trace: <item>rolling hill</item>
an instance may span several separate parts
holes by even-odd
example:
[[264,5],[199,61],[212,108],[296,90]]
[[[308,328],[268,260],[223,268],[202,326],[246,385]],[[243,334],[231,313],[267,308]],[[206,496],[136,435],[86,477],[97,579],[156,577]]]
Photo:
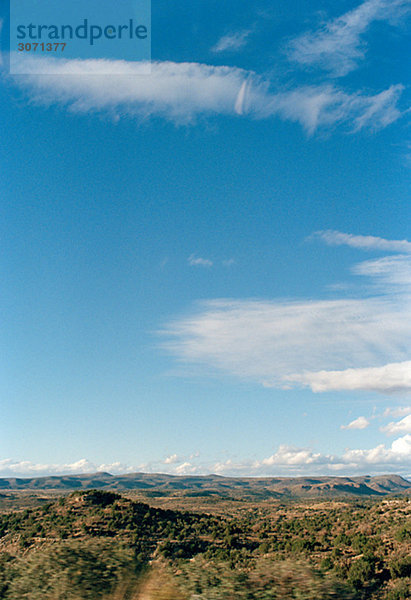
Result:
[[199,476],[176,476],[161,474],[136,473],[123,475],[114,475],[103,472],[93,474],[52,476],[35,478],[0,478],[0,491],[21,490],[76,490],[99,489],[118,491],[137,490],[150,494],[169,495],[173,494],[206,496],[215,494],[222,497],[256,499],[289,497],[294,498],[317,497],[334,497],[343,495],[356,496],[382,496],[392,494],[403,494],[411,491],[411,483],[398,475],[365,476],[353,477],[285,477],[261,478],[234,478],[215,475]]

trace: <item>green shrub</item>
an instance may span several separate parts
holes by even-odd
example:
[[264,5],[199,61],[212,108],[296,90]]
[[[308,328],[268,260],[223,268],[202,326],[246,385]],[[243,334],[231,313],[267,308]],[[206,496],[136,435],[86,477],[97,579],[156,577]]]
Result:
[[180,566],[176,579],[179,583],[183,592],[190,598],[198,600],[336,600],[352,600],[356,597],[347,585],[338,582],[332,577],[324,576],[312,569],[308,565],[286,561],[278,562],[267,559],[260,559],[255,565],[246,569],[231,568],[227,563],[211,563],[199,560]]
[[371,557],[361,557],[353,562],[350,567],[348,573],[348,581],[357,589],[362,587],[373,579],[375,575],[375,560]]
[[334,565],[334,563],[331,557],[327,557],[323,559],[320,564],[320,568],[324,571],[328,571],[332,569]]
[[9,565],[9,577],[1,598],[9,600],[97,600],[114,589],[123,578],[135,579],[138,568],[132,551],[112,544],[102,543],[72,543],[58,544],[30,553],[27,557],[22,557]]
[[388,592],[387,596],[387,600],[409,600],[411,597],[411,580],[409,579],[407,580],[403,580],[399,582]]
[[411,577],[411,555],[406,557],[398,558],[391,561],[389,565],[389,568],[392,579],[393,578]]
[[411,526],[409,525],[404,525],[396,532],[395,536],[398,541],[403,542],[411,542]]

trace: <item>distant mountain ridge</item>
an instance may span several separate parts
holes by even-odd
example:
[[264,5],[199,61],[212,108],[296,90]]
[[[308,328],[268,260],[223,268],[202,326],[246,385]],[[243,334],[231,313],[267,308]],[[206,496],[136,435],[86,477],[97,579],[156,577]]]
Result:
[[196,495],[200,496],[216,494],[223,497],[255,499],[291,497],[334,497],[343,495],[356,496],[380,496],[411,492],[411,482],[398,475],[343,477],[322,476],[318,477],[269,477],[247,478],[225,477],[217,475],[197,476],[176,476],[164,474],[137,473],[122,475],[114,475],[102,472],[92,474],[51,476],[32,478],[0,478],[0,491],[21,490],[75,490],[100,489],[120,491],[137,490],[155,495],[156,491],[160,495],[170,495],[177,493],[189,496]]

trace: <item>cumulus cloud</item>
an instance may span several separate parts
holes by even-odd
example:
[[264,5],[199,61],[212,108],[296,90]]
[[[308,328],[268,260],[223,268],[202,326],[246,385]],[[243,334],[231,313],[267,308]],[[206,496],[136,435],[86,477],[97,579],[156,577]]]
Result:
[[174,464],[180,462],[180,460],[177,454],[174,454],[169,456],[164,460],[165,465],[166,464]]
[[57,475],[86,474],[98,472],[107,472],[120,474],[135,471],[137,468],[125,465],[119,462],[115,462],[107,464],[96,464],[84,458],[72,463],[62,464],[32,463],[32,461],[22,460],[4,459],[0,460],[0,477],[38,477],[48,475]]
[[390,435],[396,435],[402,433],[411,433],[411,413],[410,413],[399,421],[395,422],[390,422],[387,426],[381,427],[381,431],[382,431]]
[[375,474],[390,472],[399,472],[405,475],[409,474],[409,467],[411,456],[411,435],[406,435],[397,439],[388,447],[382,444],[369,449],[348,449],[340,455],[325,454],[309,448],[301,448],[282,444],[275,453],[260,460],[251,461],[247,460],[235,462],[231,459],[214,464],[214,471],[219,475],[267,476],[284,475],[351,475],[365,472]]
[[213,52],[218,53],[228,51],[237,51],[246,46],[249,37],[253,30],[249,29],[243,31],[231,33],[225,35],[221,37],[212,49]]
[[315,392],[338,390],[361,390],[388,393],[411,390],[411,363],[409,354],[411,335],[411,298],[409,286],[411,279],[411,255],[400,255],[359,263],[352,272],[369,278],[368,294],[362,298],[293,301],[277,300],[216,299],[199,304],[192,314],[169,323],[161,334],[167,338],[163,345],[183,363],[193,364],[244,378],[250,378],[268,387],[288,388],[298,386],[308,386]]
[[367,419],[363,416],[361,416],[352,421],[347,425],[341,425],[340,429],[347,430],[360,430],[364,429],[368,427],[370,423],[368,419]]
[[386,21],[393,24],[410,10],[409,0],[366,0],[356,8],[333,20],[324,24],[319,30],[306,33],[292,40],[288,45],[287,52],[290,59],[302,65],[317,66],[330,72],[336,76],[343,76],[356,68],[365,55],[366,47],[362,40],[362,36],[367,32],[373,22],[378,21]]
[[243,459],[235,460],[231,458],[224,461],[201,461],[198,453],[192,454],[190,460],[181,459],[174,454],[163,460],[155,461],[136,467],[117,462],[97,465],[85,459],[69,464],[51,465],[34,463],[30,461],[17,461],[10,459],[0,460],[0,477],[36,477],[44,475],[87,474],[104,471],[119,475],[136,472],[163,473],[174,475],[205,475],[213,473],[229,476],[263,476],[328,475],[350,475],[367,473],[374,474],[393,472],[408,476],[411,457],[411,435],[407,434],[394,440],[390,447],[383,444],[367,449],[346,449],[341,455],[336,455],[290,445],[280,445],[274,453],[260,459]]
[[411,435],[408,434],[393,441],[392,445],[388,449],[383,443],[374,448],[367,450],[361,449],[347,450],[342,457],[345,463],[355,465],[360,465],[364,466],[369,465],[388,465],[394,469],[395,464],[402,463],[408,464],[411,457]]
[[377,129],[388,125],[399,118],[401,113],[397,105],[404,86],[394,85],[376,94],[368,95],[359,92],[347,93],[331,85],[308,86],[284,90],[272,89],[271,82],[243,69],[194,63],[152,62],[151,75],[140,75],[141,63],[121,61],[110,61],[110,70],[120,74],[107,77],[107,60],[72,60],[27,56],[19,56],[16,60],[24,61],[24,70],[26,74],[12,77],[11,81],[24,90],[32,102],[47,105],[61,105],[70,111],[89,113],[107,113],[117,118],[121,116],[134,117],[142,120],[154,117],[161,117],[179,124],[191,123],[201,116],[223,115],[232,116],[247,116],[254,119],[266,119],[275,117],[299,123],[310,135],[318,129],[342,125],[353,131],[365,128]]
[[318,464],[323,464],[327,462],[327,457],[306,448],[297,448],[293,446],[285,445],[280,445],[276,453],[267,458],[266,458],[261,461],[261,465],[271,466],[275,465],[284,466],[296,466]]
[[313,239],[317,238],[332,246],[346,245],[355,248],[366,250],[379,250],[391,252],[411,253],[411,242],[404,240],[390,240],[378,237],[349,234],[333,230],[316,231],[310,238]]
[[196,452],[187,457],[181,456],[176,453],[171,454],[165,458],[144,463],[130,465],[119,461],[115,461],[108,463],[96,463],[84,458],[70,463],[36,463],[30,460],[0,459],[0,477],[19,477],[26,478],[59,475],[79,475],[105,472],[114,475],[120,475],[139,472],[154,473],[165,473],[179,475],[194,473],[199,472],[204,472],[204,465],[198,465],[200,453]]
[[179,475],[194,474],[198,471],[198,467],[193,465],[190,462],[186,461],[175,468],[175,474]]
[[211,260],[199,257],[197,257],[193,254],[187,259],[189,265],[192,266],[208,267],[208,268],[213,266],[213,262]]
[[84,458],[80,460],[70,464],[57,465],[37,463],[37,464],[30,461],[15,461],[12,459],[4,459],[0,461],[0,473],[5,476],[10,473],[19,475],[30,474],[39,475],[50,473],[71,473],[92,472],[94,465]]

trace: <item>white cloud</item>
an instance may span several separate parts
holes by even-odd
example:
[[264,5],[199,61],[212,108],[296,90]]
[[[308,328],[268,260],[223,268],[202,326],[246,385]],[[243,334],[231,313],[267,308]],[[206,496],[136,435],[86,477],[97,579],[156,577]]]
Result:
[[249,37],[253,30],[248,29],[243,31],[231,33],[222,36],[212,49],[213,52],[217,53],[227,51],[237,51],[246,46]]
[[395,255],[393,256],[385,257],[378,259],[365,261],[358,264],[353,267],[352,272],[357,275],[360,275],[372,278],[375,286],[383,290],[396,288],[397,293],[411,294],[411,257],[408,255]]
[[164,464],[174,464],[180,462],[181,462],[177,454],[172,454],[174,455],[171,455],[164,460]]
[[135,466],[129,466],[117,461],[112,463],[103,463],[96,466],[95,469],[96,472],[107,472],[111,474],[123,474],[135,472],[139,469]]
[[178,358],[181,363],[192,364],[243,378],[249,378],[266,386],[283,388],[308,385],[315,392],[338,390],[361,390],[388,393],[411,390],[410,346],[411,334],[411,258],[408,254],[361,262],[352,270],[355,274],[369,277],[368,294],[362,298],[294,301],[274,300],[217,299],[202,303],[192,314],[170,323],[161,333],[168,338],[163,346]]
[[276,453],[267,458],[266,458],[261,461],[261,465],[272,466],[276,465],[283,466],[288,466],[320,464],[326,463],[328,459],[320,453],[315,453],[311,450],[306,448],[298,448],[286,445],[280,445]]
[[386,417],[391,416],[396,417],[400,417],[405,416],[409,414],[411,414],[411,406],[400,406],[396,407],[390,407],[385,409],[383,416]]
[[72,463],[64,464],[55,464],[35,463],[24,460],[18,461],[11,459],[6,459],[0,460],[0,477],[38,477],[48,475],[90,474],[88,473],[103,472],[101,471],[119,474],[133,471],[137,468],[125,465],[119,462],[98,465],[84,458]]
[[339,124],[349,124],[354,132],[364,128],[377,129],[385,127],[399,118],[401,114],[397,107],[398,100],[404,88],[400,85],[394,85],[380,93],[370,96],[366,96],[359,93],[348,94],[330,85],[322,85],[320,86],[308,86],[274,94],[270,98],[266,96],[259,112],[264,117],[278,115],[284,119],[301,123],[305,130],[310,134],[314,133],[318,128],[325,128]]
[[0,460],[0,477],[36,477],[49,475],[86,474],[104,471],[117,475],[139,472],[154,473],[164,473],[172,475],[205,475],[213,473],[230,476],[272,476],[281,475],[285,476],[308,475],[348,475],[369,473],[373,474],[393,472],[408,476],[411,457],[411,435],[407,434],[394,440],[390,446],[381,444],[369,449],[347,449],[340,455],[327,454],[308,448],[303,448],[282,444],[272,455],[259,459],[232,460],[200,462],[198,453],[193,454],[191,460],[177,459],[175,454],[164,460],[147,463],[136,467],[117,462],[97,465],[85,459],[69,464],[52,465],[44,464],[37,464],[27,460],[17,461],[10,459]]
[[320,392],[342,390],[352,391],[359,390],[386,393],[411,391],[411,361],[387,364],[380,367],[356,368],[352,368],[341,371],[323,371],[292,375],[285,379],[294,382],[299,382],[310,387],[313,392]]
[[[11,77],[11,81],[27,93],[31,101],[45,105],[59,105],[75,112],[107,113],[117,118],[122,116],[133,117],[143,120],[154,117],[161,117],[179,124],[193,123],[199,116],[226,115],[236,116],[246,115],[255,119],[263,119],[275,117],[299,123],[310,134],[319,128],[342,125],[354,131],[364,128],[376,129],[387,126],[402,115],[396,105],[404,87],[396,84],[377,94],[346,93],[330,85],[301,87],[293,90],[272,90],[270,82],[253,73],[239,68],[191,63],[153,62],[150,76],[137,75],[141,67],[139,63],[120,61],[110,62],[110,70],[114,73],[117,67],[121,74],[108,76],[104,74],[107,69],[107,60],[91,60],[83,61],[24,56],[17,59],[24,61],[25,69],[28,74]],[[80,74],[86,68],[88,75]]]
[[[374,389],[372,378],[367,385],[366,379],[375,375],[366,365],[394,356],[400,359],[407,356],[406,347],[411,335],[411,319],[407,320],[405,307],[391,299],[368,298],[363,300],[336,300],[296,302],[245,300],[217,300],[203,303],[198,313],[171,323],[164,332],[170,339],[164,346],[184,362],[207,366],[241,377],[249,377],[267,386],[284,387],[298,384],[309,385],[317,391],[328,389]],[[383,389],[391,389],[409,381],[403,365],[391,365],[387,368],[381,367],[380,375],[391,374],[389,382],[385,384],[381,376]],[[350,364],[359,365],[356,369],[350,369]],[[347,372],[336,372],[335,367]],[[331,373],[320,372],[319,368]]]
[[395,440],[389,448],[382,444],[370,449],[348,449],[341,455],[324,454],[320,452],[316,452],[309,448],[301,448],[282,444],[275,453],[261,460],[252,461],[248,460],[236,462],[230,459],[224,462],[218,462],[210,469],[220,475],[235,476],[269,476],[324,475],[348,475],[369,473],[376,474],[391,472],[401,473],[407,476],[409,472],[411,453],[411,435],[406,435]]
[[197,472],[197,467],[193,465],[189,462],[185,462],[175,468],[175,474],[180,475],[193,474]]
[[368,427],[370,423],[368,419],[367,419],[363,416],[361,416],[352,421],[347,425],[341,425],[340,429],[345,430],[362,430]]
[[332,21],[324,24],[318,31],[307,33],[291,41],[288,47],[288,55],[290,59],[303,65],[318,66],[330,72],[336,76],[343,76],[356,68],[360,60],[364,58],[366,47],[361,38],[366,32],[374,21],[387,21],[393,23],[410,10],[409,0],[367,0],[357,7]]
[[[117,68],[121,74],[109,76],[104,75],[107,60],[69,60],[27,57],[23,57],[25,68],[29,74],[13,78],[16,84],[27,89],[32,99],[43,104],[61,104],[76,112],[92,112],[107,111],[117,115],[137,116],[143,118],[158,116],[182,123],[189,122],[201,114],[234,114],[234,106],[239,91],[247,73],[240,69],[229,67],[216,67],[194,63],[152,62],[150,76],[138,75],[140,67],[138,62],[111,61],[111,69],[114,74]],[[92,73],[86,76],[81,74],[83,68]]]
[[406,465],[408,460],[408,468],[411,457],[411,435],[406,435],[399,438],[393,442],[390,448],[386,448],[385,444],[381,444],[374,448],[367,450],[359,449],[351,450],[347,450],[342,457],[344,462],[358,466],[377,465],[387,465],[394,466],[395,464],[402,463]]
[[355,248],[366,250],[380,250],[392,252],[411,253],[411,242],[404,240],[390,240],[378,237],[348,234],[333,230],[328,230],[324,231],[317,231],[309,238],[319,238],[327,244],[333,246],[346,245]]
[[402,433],[411,433],[411,414],[409,414],[397,422],[390,422],[387,426],[381,427],[381,431],[382,431],[390,435],[396,435]]
[[197,257],[193,254],[188,258],[188,262],[190,266],[211,267],[213,266],[213,262],[211,260],[199,257]]
[[234,110],[237,115],[244,115],[247,111],[247,107],[250,106],[250,95],[249,91],[250,89],[250,85],[248,81],[244,80],[239,91],[235,101]]

